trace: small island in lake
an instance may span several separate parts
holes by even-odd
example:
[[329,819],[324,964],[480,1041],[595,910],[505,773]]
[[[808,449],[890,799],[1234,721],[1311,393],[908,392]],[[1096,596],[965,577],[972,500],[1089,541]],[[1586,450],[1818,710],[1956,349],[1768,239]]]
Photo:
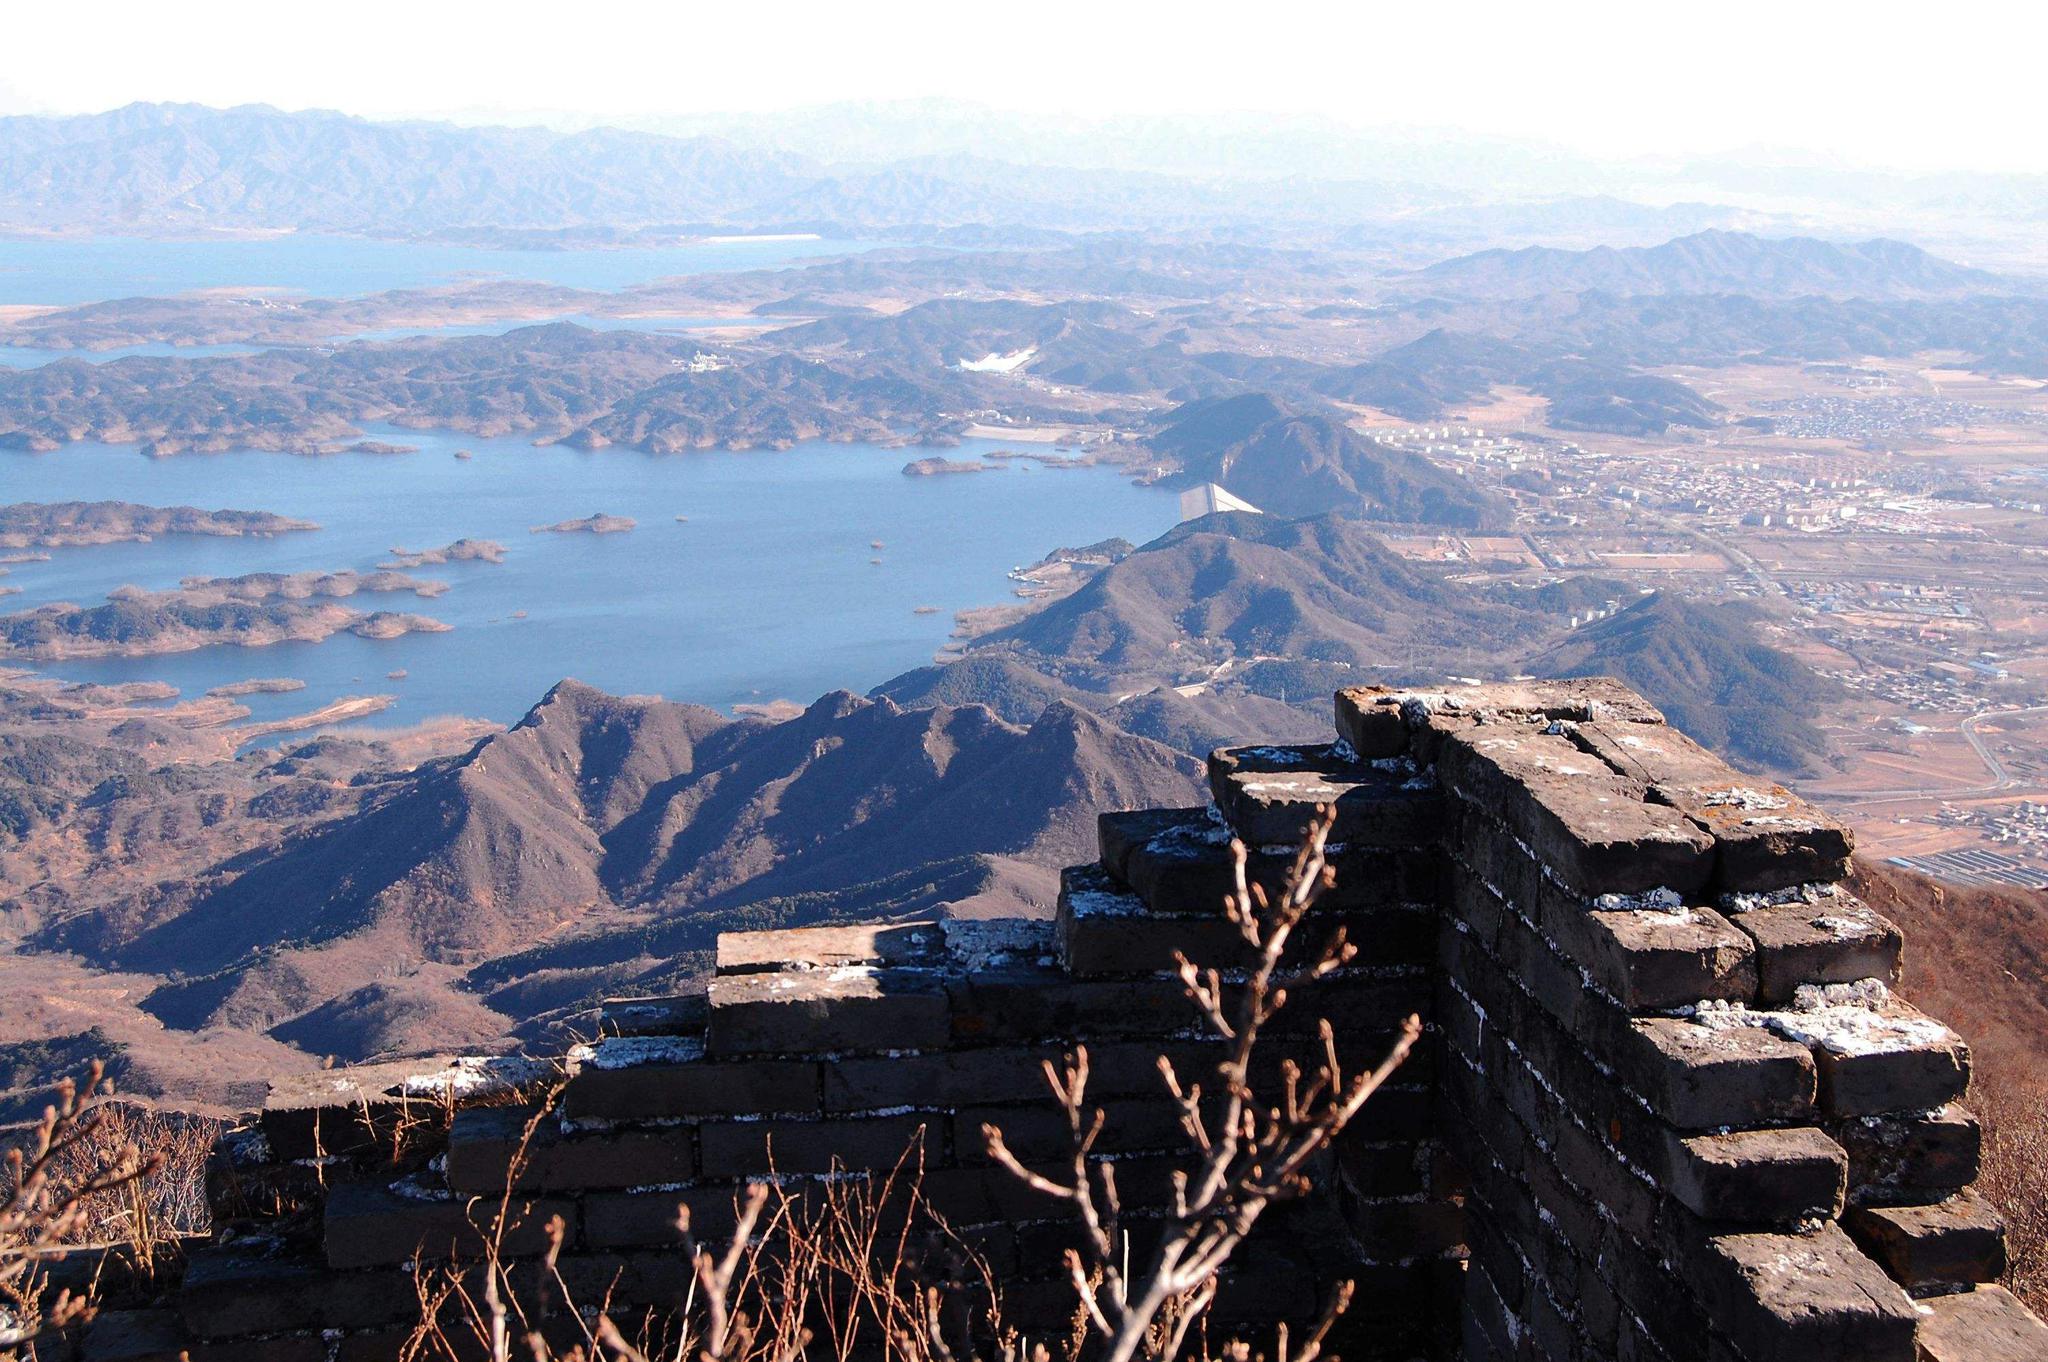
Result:
[[395,572],[345,573],[260,573],[228,578],[188,578],[175,590],[153,592],[129,585],[110,592],[104,604],[88,608],[61,602],[0,617],[0,656],[48,661],[85,658],[157,656],[219,645],[251,647],[289,641],[318,642],[344,630],[373,638],[392,638],[408,632],[441,632],[451,627],[421,615],[381,611],[367,614],[338,603],[359,593],[409,592],[428,597],[447,589],[444,583],[423,581]]
[[1000,470],[1000,466],[973,460],[954,460],[934,456],[912,461],[903,467],[902,472],[905,476],[923,477],[953,474],[969,474]]
[[[159,535],[178,534],[223,537],[263,536],[318,529],[317,523],[264,512],[228,509],[209,511],[189,506],[159,507],[119,501],[74,501],[53,503],[23,502],[0,506],[0,547],[11,549],[88,546],[127,542],[146,542]],[[29,554],[8,561],[27,561]]]
[[390,549],[390,559],[378,565],[385,569],[406,569],[464,561],[478,561],[496,564],[503,563],[507,549],[503,544],[490,540],[464,538],[441,547],[414,551],[396,545]]
[[569,533],[586,532],[596,534],[622,533],[634,530],[637,526],[637,521],[629,517],[617,516],[601,513],[595,513],[584,518],[566,520],[552,524],[531,527],[530,533]]

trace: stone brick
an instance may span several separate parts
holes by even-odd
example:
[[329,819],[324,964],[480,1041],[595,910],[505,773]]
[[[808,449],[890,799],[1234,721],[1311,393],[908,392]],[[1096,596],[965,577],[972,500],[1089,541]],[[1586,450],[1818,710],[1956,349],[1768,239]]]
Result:
[[1854,843],[1848,829],[1780,786],[1738,773],[1684,734],[1665,725],[1606,720],[1575,726],[1571,738],[1622,775],[1648,786],[1651,798],[1681,811],[1715,836],[1715,887],[1724,892],[1760,891],[1843,877]]
[[709,1050],[719,1056],[912,1049],[945,1045],[951,1030],[944,976],[936,970],[852,965],[805,970],[739,974],[714,978],[710,987]]
[[395,1131],[402,1125],[418,1136],[445,1122],[452,1093],[471,1101],[537,1089],[558,1075],[556,1063],[519,1057],[458,1056],[387,1062],[285,1077],[272,1081],[260,1120],[273,1157],[279,1161],[368,1154],[388,1156]]
[[1919,1331],[1920,1362],[2037,1362],[2048,1357],[2048,1328],[2003,1287],[1987,1284],[1972,1291],[1938,1297],[1923,1303],[1927,1312]]
[[1852,1204],[1929,1201],[1969,1185],[1978,1176],[1982,1131],[1975,1117],[1961,1106],[1951,1104],[1936,1111],[1861,1117],[1827,1122],[1826,1131],[1843,1147],[1849,1159],[1849,1199]]
[[[572,1191],[682,1182],[695,1175],[694,1132],[685,1126],[564,1134],[559,1118],[541,1117],[527,1140],[515,1185],[518,1190]],[[450,1189],[461,1195],[494,1195],[504,1191],[534,1112],[527,1107],[481,1107],[458,1112],[452,1125],[446,1156],[446,1179]]]
[[1712,871],[1713,839],[1675,809],[1645,802],[1646,787],[1613,773],[1605,764],[1564,738],[1531,726],[1485,724],[1451,736],[1439,756],[1438,769],[1448,788],[1499,819],[1574,891],[1590,896],[1639,893],[1665,887],[1689,898],[1705,891]]
[[1823,998],[1818,1006],[1796,1005],[1793,1009],[1770,1014],[1773,1031],[1811,1046],[1818,1065],[1820,1102],[1825,1111],[1840,1116],[1934,1109],[1964,1094],[1970,1073],[1969,1049],[1954,1032],[1895,997],[1877,1003],[1833,1002]]
[[[1048,1095],[1040,1101],[1009,1105],[964,1107],[952,1117],[954,1160],[963,1165],[990,1162],[982,1127],[991,1124],[1002,1131],[1006,1146],[1026,1163],[1062,1159],[1072,1151],[1072,1138],[1066,1116]],[[1183,1152],[1190,1145],[1175,1108],[1163,1099],[1090,1102],[1090,1106],[1104,1111],[1105,1122],[1095,1148],[1104,1155],[1142,1151]]]
[[[1097,821],[1102,866],[1155,912],[1194,915],[1216,915],[1235,885],[1235,863],[1230,851],[1231,832],[1208,807],[1102,814]],[[1434,900],[1432,873],[1442,857],[1432,841],[1421,851],[1341,845],[1328,854],[1336,882],[1320,899],[1318,910],[1336,911],[1408,902],[1425,903]],[[1246,879],[1274,895],[1283,887],[1293,856],[1254,847],[1247,851]]]
[[188,1261],[176,1304],[184,1326],[196,1337],[210,1339],[307,1329],[363,1328],[416,1320],[419,1309],[411,1275],[395,1267],[333,1273],[288,1253],[275,1241],[253,1240],[194,1249]]
[[[187,1335],[175,1311],[162,1309],[100,1310],[87,1322],[76,1354],[81,1362],[214,1362],[327,1362],[326,1341],[313,1334],[217,1341],[197,1340]],[[25,1354],[32,1357],[72,1356],[71,1350],[45,1332]]]
[[942,1160],[946,1121],[944,1115],[911,1113],[889,1116],[839,1116],[818,1120],[766,1120],[705,1123],[700,1129],[702,1172],[706,1178],[760,1176],[771,1172],[800,1174],[829,1172],[835,1169],[886,1169],[897,1163],[921,1138],[927,1162]]
[[[1199,1015],[1177,978],[1160,976],[1119,979],[1072,979],[1056,968],[1012,967],[949,977],[944,984],[951,1001],[953,1038],[965,1043],[1042,1042],[1055,1045],[1070,1039],[1098,1040],[1183,1033],[1199,1023]],[[928,1048],[905,1043],[904,1048]]]
[[582,1242],[587,1248],[604,1249],[631,1247],[677,1247],[682,1239],[677,1223],[679,1206],[688,1206],[692,1232],[700,1241],[717,1243],[729,1239],[736,1223],[735,1192],[729,1188],[689,1188],[677,1189],[593,1193],[581,1198]]
[[1841,1147],[1816,1128],[1798,1127],[1780,1129],[1724,1132],[1687,1136],[1664,1132],[1665,1151],[1659,1170],[1665,1190],[1678,1202],[1705,1220],[1764,1226],[1792,1224],[1807,1219],[1831,1219],[1841,1212],[1846,1191],[1847,1157]]
[[677,995],[608,998],[600,1004],[599,1035],[609,1037],[635,1037],[701,1035],[708,1018],[708,995],[701,990]]
[[1209,756],[1208,771],[1211,791],[1226,821],[1251,846],[1292,846],[1299,841],[1319,804],[1336,810],[1329,841],[1348,845],[1401,848],[1430,843],[1440,830],[1441,802],[1433,780],[1403,761],[1393,770],[1340,756],[1331,745],[1269,746],[1221,749]]
[[900,924],[864,924],[720,933],[716,942],[716,972],[721,975],[857,967],[873,968],[943,964],[946,944],[944,928],[937,921]]
[[712,1059],[705,1056],[703,1043],[692,1038],[624,1037],[595,1043],[565,1088],[562,1100],[564,1114],[574,1120],[650,1121],[734,1115],[802,1113],[819,1109],[819,1065],[814,1061],[774,1058]]
[[1396,757],[1409,752],[1408,725],[1402,714],[1400,693],[1386,688],[1372,687],[1340,690],[1335,695],[1335,725],[1337,733],[1359,759],[1368,761]]
[[[496,1213],[496,1201],[478,1201],[473,1207],[465,1198],[427,1199],[429,1194],[404,1195],[387,1186],[368,1182],[346,1182],[331,1189],[324,1217],[324,1245],[328,1265],[336,1269],[393,1265],[413,1260],[474,1256],[484,1245],[480,1228]],[[550,1218],[560,1215],[572,1236],[576,1228],[576,1206],[567,1200],[520,1198],[511,1202],[511,1221],[501,1242],[508,1256],[535,1254],[547,1247],[545,1228]]]
[[[920,1192],[934,1211],[953,1225],[1021,1224],[1071,1215],[1070,1204],[1033,1188],[1004,1169],[991,1165],[926,1170]],[[1056,1179],[1070,1175],[1070,1170],[1055,1163],[1037,1168],[1043,1175]]]
[[1843,1219],[1844,1227],[1861,1247],[1895,1279],[1918,1294],[1926,1291],[1958,1288],[1998,1279],[2006,1267],[2004,1223],[1997,1210],[1975,1192],[1966,1190],[1933,1205],[1853,1208]]
[[1732,924],[1755,942],[1760,1002],[1771,1006],[1790,1003],[1801,985],[1853,982],[1874,977],[1890,985],[1898,984],[1902,969],[1903,941],[1898,928],[1845,890],[1802,895],[1779,902],[1737,898],[1733,903],[1741,910],[1730,913]]
[[1630,1010],[1669,1009],[1708,999],[1746,1000],[1756,993],[1755,951],[1749,939],[1713,910],[1693,907],[1592,909],[1573,919],[1562,914],[1552,919],[1557,944],[1623,1005]]
[[1853,1358],[1860,1362],[1914,1362],[1917,1313],[1904,1293],[1832,1223],[1807,1234],[1736,1234],[1710,1237],[1685,1264],[1716,1324],[1749,1362],[1811,1362],[1823,1358]]
[[1753,1028],[1709,1028],[1684,1019],[1655,1017],[1634,1019],[1630,1027],[1638,1042],[1610,1058],[1618,1074],[1668,1123],[1683,1130],[1792,1121],[1812,1116],[1815,1090],[1814,1062],[1806,1048]]

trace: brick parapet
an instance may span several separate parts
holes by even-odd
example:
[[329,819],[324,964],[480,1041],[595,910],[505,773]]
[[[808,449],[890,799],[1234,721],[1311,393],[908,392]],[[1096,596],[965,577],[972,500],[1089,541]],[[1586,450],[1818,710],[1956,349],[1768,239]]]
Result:
[[[1133,1224],[1161,1206],[1186,1145],[1155,1066],[1159,1055],[1196,1074],[1216,1056],[1171,968],[1175,951],[1228,970],[1243,960],[1220,906],[1232,882],[1231,838],[1250,843],[1249,878],[1274,886],[1314,805],[1333,805],[1336,886],[1309,921],[1362,947],[1358,960],[1298,995],[1287,1016],[1330,1019],[1347,1062],[1376,1060],[1407,1014],[1423,1017],[1428,1039],[1319,1170],[1314,1190],[1241,1254],[1219,1308],[1244,1321],[1312,1315],[1318,1291],[1342,1277],[1362,1283],[1345,1355],[1819,1362],[1960,1357],[2041,1326],[1986,1283],[2003,1261],[1997,1218],[1968,1189],[1977,1163],[1966,1045],[1891,993],[1903,970],[1900,933],[1843,887],[1850,833],[1785,789],[1730,770],[1618,682],[1598,680],[1339,693],[1333,744],[1225,749],[1210,760],[1212,806],[1105,815],[1098,862],[1066,871],[1054,921],[940,921],[724,936],[707,994],[607,1004],[603,1038],[553,1061],[465,1061],[329,1075],[277,1092],[250,1139],[223,1153],[222,1212],[235,1238],[196,1253],[176,1321],[193,1353],[289,1357],[312,1335],[372,1357],[405,1321],[389,1289],[414,1259],[472,1251],[469,1198],[499,1196],[521,1134],[535,1130],[513,1200],[526,1214],[513,1253],[538,1250],[537,1225],[562,1218],[567,1272],[616,1284],[615,1301],[672,1308],[688,1285],[674,1253],[676,1204],[715,1236],[741,1183],[890,1168],[913,1149],[931,1205],[1056,1311],[1066,1209],[990,1164],[979,1132],[993,1122],[1026,1162],[1061,1158],[1068,1134],[1039,1077],[1040,1062],[1084,1043]],[[1298,1027],[1271,1040],[1271,1063],[1308,1042]]]

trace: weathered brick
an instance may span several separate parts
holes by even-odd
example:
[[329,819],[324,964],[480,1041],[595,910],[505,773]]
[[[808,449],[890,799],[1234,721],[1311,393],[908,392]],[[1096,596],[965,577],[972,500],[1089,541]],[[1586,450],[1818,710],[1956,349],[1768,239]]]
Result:
[[2002,1287],[1987,1284],[1972,1291],[1937,1297],[1924,1303],[1927,1314],[1919,1329],[1920,1362],[2037,1362],[2048,1357],[2048,1327]]
[[1814,1061],[1806,1048],[1753,1028],[1714,1028],[1675,1018],[1654,1017],[1634,1019],[1630,1028],[1638,1042],[1610,1057],[1617,1072],[1666,1122],[1685,1130],[1797,1120],[1812,1116],[1815,1087]]
[[639,1037],[701,1035],[708,1018],[708,995],[700,990],[676,995],[618,997],[604,1000],[600,1005],[599,1034],[606,1037]]
[[[965,1166],[990,1161],[983,1131],[984,1124],[998,1127],[1010,1152],[1026,1162],[1061,1159],[1072,1151],[1072,1136],[1066,1115],[1048,1096],[1039,1101],[1008,1105],[964,1107],[954,1115],[952,1145],[956,1161]],[[1180,1151],[1189,1148],[1189,1140],[1179,1121],[1177,1110],[1164,1099],[1090,1102],[1090,1106],[1103,1111],[1106,1119],[1095,1148],[1104,1155],[1140,1151]]]
[[1773,1031],[1811,1046],[1818,1065],[1820,1102],[1824,1110],[1839,1116],[1930,1110],[1961,1096],[1967,1087],[1970,1069],[1969,1049],[1954,1032],[1895,997],[1878,1003],[1834,1002],[1823,997],[1818,1004],[1770,1014]]
[[1648,786],[1651,798],[1680,810],[1712,834],[1716,842],[1715,887],[1724,892],[1761,891],[1843,877],[1854,842],[1848,829],[1780,786],[1738,773],[1684,734],[1665,725],[1606,720],[1575,726],[1571,738],[1622,775]]
[[[1195,916],[1216,916],[1235,886],[1235,862],[1230,850],[1231,833],[1208,808],[1105,813],[1098,820],[1102,867],[1156,912]],[[1427,903],[1434,900],[1433,872],[1443,858],[1432,840],[1421,848],[1400,850],[1352,845],[1337,845],[1327,856],[1336,881],[1320,898],[1317,911],[1340,911],[1403,903]],[[1281,891],[1293,862],[1293,854],[1252,847],[1247,851],[1246,878],[1272,895]]]
[[700,1129],[702,1173],[706,1178],[758,1176],[770,1173],[821,1173],[838,1169],[889,1169],[922,1141],[926,1161],[939,1161],[944,1155],[945,1116],[923,1113],[888,1116],[838,1116],[810,1121],[781,1119],[705,1123]]
[[1917,1313],[1903,1292],[1832,1223],[1806,1234],[1736,1234],[1711,1237],[1684,1264],[1718,1326],[1750,1362],[1812,1362],[1819,1358],[1853,1358],[1860,1362],[1914,1362]]
[[805,970],[739,974],[714,978],[710,987],[709,1050],[717,1056],[910,1049],[942,1046],[950,1035],[950,1019],[943,973],[916,968],[879,968],[856,965]]
[[1843,1219],[1844,1229],[1896,1280],[1915,1292],[1958,1288],[1998,1279],[2006,1267],[2004,1222],[1998,1211],[1979,1195],[1967,1189],[1933,1205],[1853,1208]]
[[1625,1007],[1634,1010],[1670,1009],[1708,999],[1748,1000],[1756,993],[1756,966],[1751,941],[1717,913],[1703,907],[1662,907],[1597,909],[1571,917],[1559,914],[1550,920],[1557,944]]
[[562,1096],[563,1113],[574,1120],[646,1121],[738,1115],[803,1113],[819,1109],[819,1065],[815,1061],[761,1057],[724,1060],[706,1058],[702,1043],[691,1039],[629,1037],[597,1042],[567,1085]]
[[1272,746],[1220,749],[1208,759],[1209,784],[1223,817],[1249,845],[1291,846],[1300,840],[1318,805],[1329,805],[1336,813],[1329,840],[1346,845],[1401,848],[1432,842],[1439,831],[1441,800],[1433,780],[1404,763],[1392,770],[1340,756],[1330,745]]
[[618,1188],[685,1181],[695,1174],[694,1132],[686,1126],[563,1134],[560,1120],[547,1115],[534,1122],[534,1111],[525,1107],[482,1107],[458,1112],[451,1129],[445,1164],[447,1184],[459,1195],[491,1195],[503,1192],[518,1160],[517,1190],[569,1191]]
[[1772,902],[1758,898],[1732,900],[1740,910],[1729,914],[1732,924],[1755,942],[1760,1002],[1770,1005],[1788,1004],[1802,985],[1853,982],[1872,977],[1894,986],[1901,978],[1903,941],[1900,930],[1853,895],[1839,889]]
[[[324,1216],[324,1247],[329,1266],[337,1269],[393,1265],[419,1258],[432,1259],[472,1256],[485,1244],[481,1230],[498,1209],[496,1200],[426,1199],[426,1195],[404,1195],[378,1183],[346,1182],[331,1189]],[[576,1204],[567,1200],[514,1198],[502,1246],[508,1257],[540,1253],[546,1246],[546,1225],[551,1217],[560,1216],[573,1236],[576,1224]]]
[[1792,1224],[1803,1220],[1832,1218],[1841,1212],[1846,1191],[1847,1157],[1841,1147],[1816,1128],[1798,1127],[1768,1130],[1734,1131],[1685,1136],[1664,1132],[1664,1154],[1658,1169],[1666,1192],[1702,1219],[1763,1226]]
[[307,1329],[361,1328],[412,1321],[420,1311],[411,1276],[395,1266],[336,1273],[289,1254],[276,1241],[255,1241],[205,1247],[192,1251],[176,1300],[184,1326],[195,1336],[208,1339]]
[[1706,890],[1712,870],[1713,839],[1675,809],[1645,802],[1646,787],[1613,773],[1605,764],[1565,739],[1529,725],[1484,724],[1451,736],[1438,758],[1438,769],[1448,788],[1499,819],[1574,891],[1589,895],[1638,893],[1665,887],[1690,898]]
[[676,1189],[592,1193],[581,1198],[582,1242],[588,1249],[678,1246],[682,1240],[677,1216],[680,1207],[688,1206],[692,1233],[702,1242],[719,1243],[729,1238],[736,1223],[735,1192],[729,1188],[688,1188]]
[[717,940],[716,970],[720,975],[856,967],[935,966],[944,962],[946,947],[945,930],[937,921],[900,924],[858,924],[720,933]]
[[[326,1342],[316,1334],[225,1340],[197,1340],[188,1335],[175,1312],[167,1309],[100,1310],[87,1322],[76,1354],[81,1362],[215,1362],[326,1362]],[[71,1356],[70,1349],[46,1333],[26,1355],[33,1356]]]
[[1977,1178],[1981,1149],[1981,1128],[1973,1114],[1952,1103],[1936,1111],[1860,1117],[1827,1122],[1824,1129],[1844,1148],[1849,1160],[1849,1198],[1852,1204],[1929,1201],[1969,1185]]
[[949,977],[944,984],[951,1000],[953,1037],[967,1043],[1031,1041],[1056,1044],[1066,1039],[1117,1039],[1140,1035],[1161,1036],[1184,1032],[1199,1022],[1199,1016],[1178,979],[1162,976],[1127,979],[1073,979],[1057,968],[1012,967]]

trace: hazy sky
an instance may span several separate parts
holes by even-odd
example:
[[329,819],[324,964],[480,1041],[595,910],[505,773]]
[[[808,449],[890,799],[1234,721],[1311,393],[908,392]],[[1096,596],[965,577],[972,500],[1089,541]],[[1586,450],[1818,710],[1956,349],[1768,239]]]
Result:
[[365,0],[343,5],[107,0],[69,5],[19,0],[10,5],[0,66],[0,112],[82,112],[142,99],[336,108],[373,117],[432,116],[538,122],[560,114],[620,119],[935,95],[1070,114],[1256,111],[1326,116],[1353,124],[1458,128],[1555,143],[1607,156],[1679,155],[1763,146],[1809,150],[1877,166],[2048,171],[2038,67],[2048,46],[2048,5],[1724,0],[1702,3],[1459,0],[1448,4],[1233,2],[835,0],[497,3]]

